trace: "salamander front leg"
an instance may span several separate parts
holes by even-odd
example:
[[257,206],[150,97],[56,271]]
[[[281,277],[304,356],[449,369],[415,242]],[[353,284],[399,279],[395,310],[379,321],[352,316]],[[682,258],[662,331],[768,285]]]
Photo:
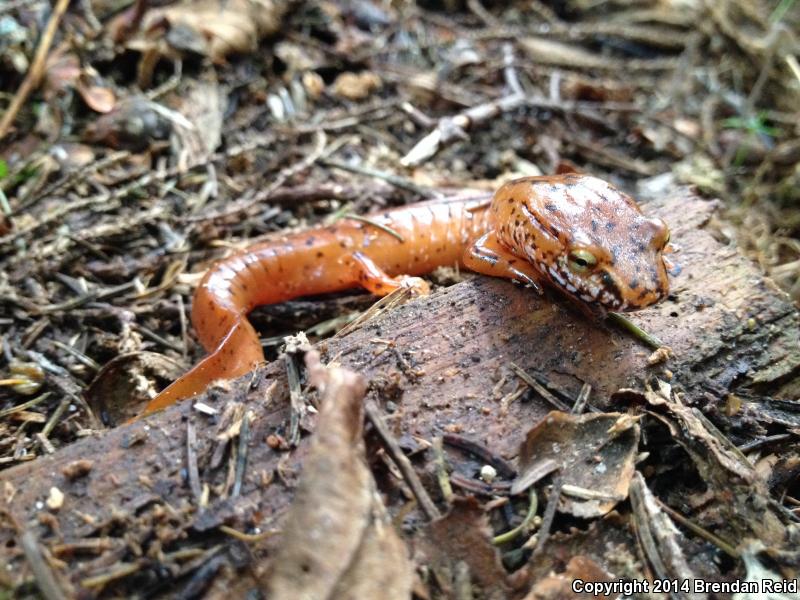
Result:
[[472,244],[465,252],[463,259],[464,264],[468,269],[486,275],[510,279],[529,285],[541,294],[543,290],[539,282],[541,277],[530,262],[513,254],[499,242],[494,231],[490,231]]
[[386,273],[368,257],[358,251],[353,254],[356,282],[371,293],[381,296],[384,296],[402,287],[407,287],[420,295],[427,295],[431,289],[425,280],[418,277],[404,276],[391,277]]

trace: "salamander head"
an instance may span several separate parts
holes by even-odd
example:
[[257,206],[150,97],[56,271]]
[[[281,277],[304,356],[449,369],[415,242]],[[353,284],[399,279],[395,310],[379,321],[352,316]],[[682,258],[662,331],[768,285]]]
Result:
[[[669,285],[663,251],[669,240],[669,231],[665,223],[659,219],[645,217],[633,199],[601,179],[578,175],[535,177],[510,182],[497,195],[506,194],[519,201],[514,215],[505,217],[508,227],[500,230],[501,239],[518,255],[523,255],[535,265],[549,283],[564,293],[596,310],[627,311],[643,308],[662,300],[668,293]],[[500,212],[504,203],[501,198],[495,205]]]

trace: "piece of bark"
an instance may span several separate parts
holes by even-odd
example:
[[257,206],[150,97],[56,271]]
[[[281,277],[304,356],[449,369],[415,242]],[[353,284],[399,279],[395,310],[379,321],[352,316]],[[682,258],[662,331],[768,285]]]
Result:
[[[765,421],[800,426],[796,403],[788,401],[800,386],[800,317],[790,301],[733,248],[719,244],[704,227],[715,205],[684,193],[648,206],[646,210],[671,224],[673,242],[682,249],[674,258],[684,270],[673,282],[673,298],[630,317],[673,349],[676,356],[664,364],[647,366],[651,351],[626,335],[597,326],[553,300],[501,280],[476,277],[396,309],[345,336],[320,344],[326,355],[371,380],[369,396],[379,402],[390,398],[398,405],[391,422],[396,433],[430,439],[443,429],[469,436],[503,457],[513,457],[531,424],[550,412],[550,406],[537,396],[531,401],[516,401],[502,409],[491,392],[504,374],[513,382],[510,360],[575,398],[584,383],[592,385],[592,405],[604,410],[611,407],[609,397],[620,388],[642,388],[644,382],[671,370],[674,389],[682,391],[684,403],[698,405],[719,428],[747,442],[763,430]],[[3,507],[45,547],[94,537],[123,541],[131,552],[62,554],[60,568],[78,588],[88,578],[125,567],[114,561],[139,564],[139,571],[123,581],[152,598],[176,589],[180,583],[155,576],[157,551],[182,547],[174,541],[187,536],[196,545],[222,543],[229,547],[229,563],[235,564],[236,544],[217,530],[223,523],[240,530],[268,526],[291,502],[293,480],[302,468],[308,436],[289,454],[278,443],[290,420],[283,360],[262,367],[255,389],[248,391],[248,409],[253,412],[247,467],[240,497],[221,500],[212,495],[209,506],[198,513],[186,475],[186,418],[193,420],[197,434],[196,451],[203,483],[214,485],[226,481],[227,465],[209,469],[211,455],[220,455],[212,424],[187,401],[136,423],[101,433],[50,455],[3,472]],[[250,570],[227,568],[218,571],[206,596],[230,598],[259,587]],[[0,531],[0,555],[15,583],[31,577],[15,537],[18,533],[7,524]],[[253,377],[248,376],[230,386],[230,391],[211,390],[202,401],[223,410],[228,400],[241,399]],[[43,502],[54,485],[66,495],[60,512],[43,520]],[[94,460],[91,471],[79,479],[67,479],[63,469],[81,458]],[[734,417],[725,416],[726,395],[733,392],[745,405]],[[248,544],[251,562],[279,541],[273,539]]]

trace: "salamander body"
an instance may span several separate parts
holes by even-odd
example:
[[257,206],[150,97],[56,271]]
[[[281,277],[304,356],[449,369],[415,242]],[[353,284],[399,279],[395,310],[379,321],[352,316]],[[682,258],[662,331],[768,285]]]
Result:
[[483,274],[513,279],[541,291],[542,284],[557,289],[589,312],[626,311],[647,307],[668,294],[668,280],[663,251],[669,240],[669,230],[662,220],[645,217],[632,198],[596,177],[573,175],[522,178],[501,186],[490,203],[477,201],[431,201],[371,215],[368,219],[343,219],[335,224],[259,243],[218,262],[205,274],[195,294],[192,309],[192,321],[200,341],[209,354],[191,370],[164,390],[145,407],[147,413],[203,391],[214,379],[236,377],[251,371],[264,357],[258,336],[246,316],[256,306],[282,302],[293,298],[360,287],[383,296],[404,285],[427,292],[427,284],[417,277],[441,266],[458,265]]

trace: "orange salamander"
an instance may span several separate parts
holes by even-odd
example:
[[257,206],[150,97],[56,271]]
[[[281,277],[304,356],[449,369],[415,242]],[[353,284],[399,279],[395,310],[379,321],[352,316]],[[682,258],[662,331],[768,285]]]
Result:
[[247,316],[254,307],[295,298],[361,287],[381,297],[404,285],[427,291],[427,284],[417,277],[438,267],[456,264],[482,274],[512,279],[542,291],[542,284],[556,289],[592,313],[604,315],[606,311],[629,311],[652,305],[668,295],[667,265],[662,253],[669,240],[669,230],[662,220],[645,217],[633,199],[599,178],[572,174],[517,179],[502,186],[490,202],[433,200],[372,215],[368,221],[345,218],[331,225],[259,243],[218,262],[205,274],[195,294],[191,318],[200,341],[209,354],[191,370],[171,384],[148,404],[144,412],[156,410],[203,391],[213,380],[243,375],[265,360],[260,341]]

